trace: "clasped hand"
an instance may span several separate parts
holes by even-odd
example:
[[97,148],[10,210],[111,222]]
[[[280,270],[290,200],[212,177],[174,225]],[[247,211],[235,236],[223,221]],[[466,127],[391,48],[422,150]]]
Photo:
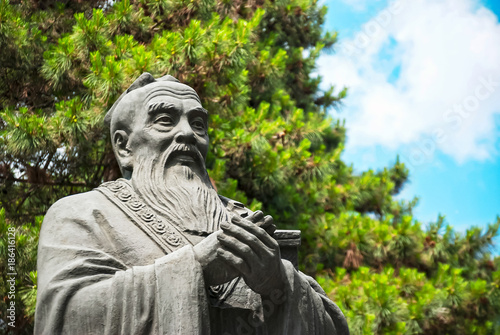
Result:
[[195,254],[203,269],[206,282],[210,285],[216,285],[230,280],[236,277],[241,276],[252,290],[262,295],[268,295],[277,289],[282,289],[284,284],[283,266],[281,260],[279,247],[277,241],[268,234],[274,232],[275,227],[271,216],[265,216],[261,211],[257,211],[245,219],[235,215],[231,217],[231,221],[222,223],[221,226],[222,230],[212,234],[194,247]]

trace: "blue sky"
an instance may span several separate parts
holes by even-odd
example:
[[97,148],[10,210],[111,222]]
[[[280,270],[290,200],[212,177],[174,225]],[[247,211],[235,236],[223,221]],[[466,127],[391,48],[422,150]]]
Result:
[[323,55],[319,61],[318,73],[323,76],[324,88],[331,84],[339,88],[348,86],[349,94],[340,110],[332,110],[332,115],[346,120],[348,141],[342,158],[352,163],[356,171],[379,169],[393,164],[398,154],[410,170],[410,181],[399,197],[403,199],[421,198],[415,213],[416,218],[425,224],[436,219],[439,213],[445,215],[447,222],[461,232],[471,225],[482,226],[495,221],[500,210],[500,1],[460,0],[402,0],[390,2],[386,0],[332,0],[322,2],[329,7],[325,28],[339,32],[339,40],[333,53]]

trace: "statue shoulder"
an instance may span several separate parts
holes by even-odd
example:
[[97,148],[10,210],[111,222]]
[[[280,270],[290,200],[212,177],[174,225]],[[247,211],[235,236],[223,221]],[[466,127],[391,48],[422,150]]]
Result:
[[50,207],[46,214],[46,218],[49,218],[57,216],[71,216],[73,217],[84,216],[96,209],[102,209],[109,205],[109,201],[99,192],[95,190],[91,190],[92,191],[67,196],[58,200]]
[[86,192],[72,195],[62,198],[52,205],[51,209],[56,208],[59,210],[63,209],[67,207],[73,208],[90,209],[98,209],[109,206],[109,201],[101,190],[109,190],[115,193],[126,190],[130,193],[130,184],[126,179],[121,178],[115,181],[104,182],[100,186],[93,190]]

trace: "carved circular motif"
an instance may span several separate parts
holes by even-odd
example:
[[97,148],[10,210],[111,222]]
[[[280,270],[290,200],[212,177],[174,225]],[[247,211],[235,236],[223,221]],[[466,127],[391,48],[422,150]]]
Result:
[[146,208],[144,211],[142,211],[140,215],[142,220],[143,219],[146,222],[150,222],[154,221],[155,217],[155,214],[150,210]]
[[181,241],[180,237],[172,233],[173,234],[171,234],[164,236],[164,238],[166,241],[168,243],[173,246],[178,246],[180,245],[182,241]]
[[145,205],[136,198],[134,197],[128,204],[128,205],[132,210],[137,211],[138,211],[145,207]]
[[165,223],[164,225],[160,219],[152,224],[152,228],[158,233],[160,234],[164,234],[167,230],[166,229]]
[[122,201],[126,202],[130,200],[132,196],[131,192],[125,188],[117,193],[117,197]]
[[117,192],[125,187],[124,186],[122,183],[118,182],[113,182],[108,185],[106,185],[110,190],[114,192]]
[[216,294],[216,295],[220,294],[223,290],[223,285],[218,285],[214,286],[209,286],[210,292]]
[[227,285],[225,284],[220,284],[222,285],[213,286],[209,286],[208,288],[209,296],[213,299],[214,299],[218,301],[225,292],[227,289]]

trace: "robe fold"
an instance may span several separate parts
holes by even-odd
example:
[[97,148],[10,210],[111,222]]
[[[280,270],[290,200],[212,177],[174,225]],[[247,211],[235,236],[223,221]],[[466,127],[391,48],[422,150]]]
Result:
[[42,224],[38,255],[38,290],[35,320],[35,334],[127,334],[209,334],[213,335],[260,334],[348,334],[347,324],[339,308],[327,298],[324,292],[314,280],[295,270],[291,263],[283,261],[287,279],[284,291],[264,298],[254,292],[239,278],[224,286],[226,291],[214,299],[214,290],[204,283],[202,268],[195,258],[192,246],[186,245],[167,253],[121,209],[100,192],[95,190],[61,199],[49,209]]

